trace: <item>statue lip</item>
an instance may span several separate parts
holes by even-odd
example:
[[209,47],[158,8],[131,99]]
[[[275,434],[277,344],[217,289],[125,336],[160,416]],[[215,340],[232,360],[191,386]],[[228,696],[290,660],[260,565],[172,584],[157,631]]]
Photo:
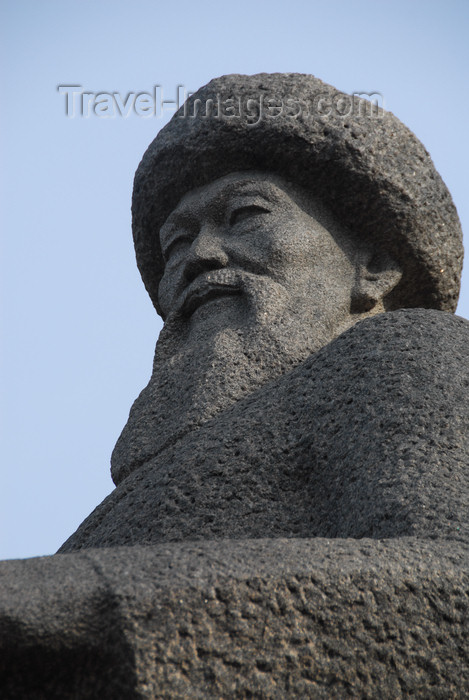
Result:
[[233,275],[232,271],[222,270],[200,275],[186,290],[183,297],[180,309],[183,315],[190,315],[201,305],[219,297],[239,295],[242,293],[237,275]]

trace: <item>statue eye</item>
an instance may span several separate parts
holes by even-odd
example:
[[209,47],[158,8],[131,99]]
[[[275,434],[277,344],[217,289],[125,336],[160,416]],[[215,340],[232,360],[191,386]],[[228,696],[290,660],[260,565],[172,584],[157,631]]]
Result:
[[247,206],[240,207],[233,210],[230,216],[229,222],[230,226],[232,226],[242,221],[260,214],[265,213],[269,213],[269,210],[259,205],[245,205]]

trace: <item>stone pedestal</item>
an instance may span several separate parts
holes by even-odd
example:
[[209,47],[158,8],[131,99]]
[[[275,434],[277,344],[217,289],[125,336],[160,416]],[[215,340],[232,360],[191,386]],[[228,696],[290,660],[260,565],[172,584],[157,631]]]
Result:
[[0,667],[3,700],[36,700],[158,698],[342,698],[346,697],[381,698],[464,698],[469,692],[469,563],[465,544],[404,538],[399,540],[287,539],[233,540],[105,549],[0,564]]

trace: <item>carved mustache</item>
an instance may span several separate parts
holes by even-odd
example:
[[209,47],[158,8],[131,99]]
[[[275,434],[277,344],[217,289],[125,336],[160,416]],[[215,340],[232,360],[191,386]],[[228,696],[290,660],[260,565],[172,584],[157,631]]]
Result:
[[196,308],[206,302],[221,296],[232,295],[239,295],[243,293],[246,282],[246,273],[239,270],[220,269],[200,274],[182,293],[178,310],[182,315],[187,316],[193,313]]

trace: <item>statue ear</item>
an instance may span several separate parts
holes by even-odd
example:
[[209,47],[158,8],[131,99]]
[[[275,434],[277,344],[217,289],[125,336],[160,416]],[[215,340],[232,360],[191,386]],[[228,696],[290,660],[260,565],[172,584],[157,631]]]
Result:
[[368,250],[358,252],[355,283],[352,291],[351,308],[351,313],[362,313],[370,311],[378,305],[382,306],[385,311],[384,299],[400,282],[403,272],[401,266],[385,251],[376,252]]

